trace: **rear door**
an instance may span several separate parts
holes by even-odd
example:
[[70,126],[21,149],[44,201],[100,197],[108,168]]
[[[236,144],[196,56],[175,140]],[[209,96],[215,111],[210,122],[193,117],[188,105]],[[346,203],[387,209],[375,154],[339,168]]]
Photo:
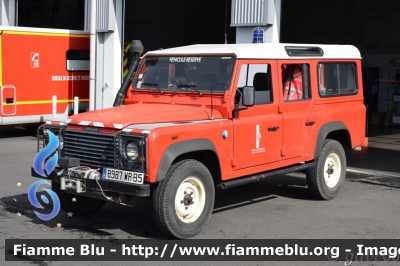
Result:
[[238,69],[239,73],[239,79],[235,99],[235,105],[242,108],[241,97],[243,86],[253,86],[255,89],[255,105],[245,110],[239,111],[237,117],[233,119],[234,131],[234,169],[236,170],[278,161],[281,161],[282,132],[282,116],[278,112],[279,99],[275,99],[278,94],[274,95],[277,85],[276,79],[272,79],[277,72],[276,66],[276,62],[272,61],[247,60],[241,62]]
[[281,71],[280,89],[282,96],[281,101],[283,112],[283,139],[282,152],[283,160],[299,157],[307,154],[306,147],[311,140],[316,126],[315,114],[313,108],[312,97],[311,92],[310,65],[307,61],[293,60],[280,60],[278,62],[280,71]]

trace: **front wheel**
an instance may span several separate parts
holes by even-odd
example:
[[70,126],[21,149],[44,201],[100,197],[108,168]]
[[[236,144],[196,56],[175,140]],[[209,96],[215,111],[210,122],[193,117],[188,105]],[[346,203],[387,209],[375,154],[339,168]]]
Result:
[[315,198],[327,200],[333,199],[338,193],[345,178],[346,170],[346,156],[341,144],[337,141],[327,139],[329,140],[325,140],[323,148],[320,155],[316,160],[316,164],[313,168],[307,169],[306,178],[307,176],[307,184],[310,192]]
[[212,177],[208,169],[201,163],[195,160],[183,160],[171,166],[164,180],[160,181],[157,185],[152,194],[153,204],[153,218],[158,228],[167,235],[176,238],[184,239],[192,237],[196,235],[203,229],[210,217],[213,209],[215,192]]

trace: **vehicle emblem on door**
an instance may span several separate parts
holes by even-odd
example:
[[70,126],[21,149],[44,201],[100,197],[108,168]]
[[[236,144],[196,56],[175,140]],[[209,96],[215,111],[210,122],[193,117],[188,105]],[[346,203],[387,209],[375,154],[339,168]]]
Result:
[[252,149],[252,154],[255,154],[265,152],[265,148],[260,148],[260,143],[262,136],[260,129],[260,125],[256,125],[256,136],[255,134],[256,140],[256,146],[255,144],[256,148],[254,149]]
[[258,124],[256,127],[256,147],[258,150],[260,143],[261,137],[262,137],[260,132],[260,128]]

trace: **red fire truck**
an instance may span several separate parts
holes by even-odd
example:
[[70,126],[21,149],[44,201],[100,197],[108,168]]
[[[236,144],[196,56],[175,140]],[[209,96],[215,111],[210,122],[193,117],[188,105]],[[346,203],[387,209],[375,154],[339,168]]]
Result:
[[42,123],[52,118],[52,96],[57,95],[57,107],[58,115],[68,116],[72,112],[73,99],[76,95],[80,100],[80,108],[85,109],[88,101],[89,87],[89,34],[82,31],[46,29],[22,27],[0,27],[0,98],[0,127],[15,125],[25,125]]

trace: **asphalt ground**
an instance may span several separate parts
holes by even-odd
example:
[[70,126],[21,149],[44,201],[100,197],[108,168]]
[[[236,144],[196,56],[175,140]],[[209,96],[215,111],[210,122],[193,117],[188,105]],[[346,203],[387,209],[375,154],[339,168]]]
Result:
[[[214,211],[207,226],[195,239],[399,239],[400,235],[399,209],[400,203],[399,191],[400,187],[400,129],[377,128],[370,131],[370,139],[369,148],[360,152],[351,151],[347,153],[348,161],[348,169],[346,179],[339,194],[333,201],[317,201],[309,195],[304,174],[296,173],[271,177],[267,180],[225,190],[217,189]],[[134,201],[134,207],[128,207],[109,202],[97,213],[89,217],[69,217],[63,210],[51,221],[42,221],[33,213],[34,207],[29,203],[27,192],[31,184],[39,180],[30,176],[30,168],[36,153],[36,138],[33,134],[21,128],[0,129],[0,265],[71,265],[71,262],[5,262],[4,239],[166,239],[157,229],[152,220],[150,210],[151,204],[150,200],[138,199]],[[73,265],[311,265],[343,265],[342,262],[164,262],[74,262]],[[351,265],[382,265],[382,263],[359,263],[355,262]],[[385,262],[385,265],[399,265]],[[61,223],[62,227],[57,227],[57,223]]]

